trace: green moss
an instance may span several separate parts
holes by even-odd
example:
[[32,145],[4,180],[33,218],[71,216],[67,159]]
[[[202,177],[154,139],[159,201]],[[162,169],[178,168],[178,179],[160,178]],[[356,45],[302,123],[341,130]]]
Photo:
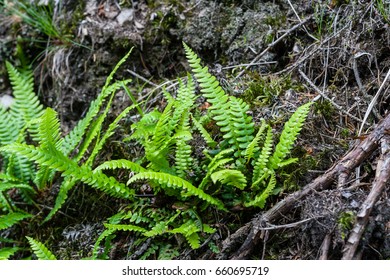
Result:
[[355,218],[355,214],[351,211],[347,211],[347,212],[341,212],[338,221],[338,226],[341,232],[342,238],[344,239],[347,235],[348,231],[352,228]]
[[269,16],[265,19],[265,23],[271,26],[272,27],[276,27],[273,29],[277,29],[281,27],[286,23],[287,19],[286,15],[282,15],[280,16]]
[[270,105],[274,103],[277,97],[284,93],[288,90],[301,91],[303,90],[303,86],[291,78],[290,76],[282,77],[266,76],[265,78],[259,75],[254,77],[253,82],[250,83],[248,88],[241,97],[245,101],[253,106],[259,106]]
[[323,101],[316,102],[314,105],[314,111],[316,114],[320,114],[327,120],[331,120],[335,113],[335,110],[331,102],[327,100],[321,100]]

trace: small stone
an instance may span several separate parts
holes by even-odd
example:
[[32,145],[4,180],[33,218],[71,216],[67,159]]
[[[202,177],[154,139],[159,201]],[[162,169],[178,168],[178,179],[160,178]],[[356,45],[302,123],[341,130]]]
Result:
[[1,97],[0,98],[0,106],[5,107],[3,108],[8,109],[14,102],[14,98],[11,96],[7,94],[6,94]]
[[122,25],[126,22],[131,22],[133,19],[134,10],[132,9],[122,9],[122,10],[118,16],[116,18],[117,22],[121,25]]

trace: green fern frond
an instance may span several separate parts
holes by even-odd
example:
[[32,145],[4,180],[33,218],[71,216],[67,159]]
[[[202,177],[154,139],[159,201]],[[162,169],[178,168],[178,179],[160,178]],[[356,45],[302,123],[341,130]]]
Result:
[[44,222],[46,222],[50,220],[59,210],[66,201],[68,197],[68,193],[74,186],[77,182],[78,181],[74,178],[66,177],[62,183],[58,192],[54,206],[44,220]]
[[197,121],[191,114],[191,118],[192,122],[198,131],[199,131],[203,138],[206,142],[211,148],[215,148],[217,146],[217,142],[213,140],[211,136],[210,135],[199,121]]
[[175,164],[175,170],[177,175],[182,178],[186,178],[187,174],[187,173],[190,169],[192,161],[191,152],[192,154],[191,145],[187,144],[185,140],[180,139],[176,141],[176,145]]
[[[111,72],[110,76],[106,79],[106,83],[101,92],[95,100],[91,102],[89,109],[84,118],[78,122],[76,126],[72,129],[70,133],[65,136],[64,139],[62,150],[65,155],[69,155],[81,142],[86,135],[87,130],[93,122],[94,118],[98,115],[103,104],[107,97],[114,94],[118,90],[125,84],[130,82],[132,80],[119,81],[109,86],[107,85],[111,82],[114,72]],[[90,133],[90,136],[84,141],[89,143],[93,140],[97,133]],[[118,63],[116,69],[119,67],[120,63]],[[89,145],[84,144],[85,147]],[[94,132],[94,130],[91,131]]]
[[[103,92],[106,91],[110,84],[113,78],[113,77],[121,65],[124,64],[132,52],[133,48],[131,48],[123,58],[118,62],[110,73],[106,80],[105,84],[102,90]],[[121,84],[120,86],[122,86]]]
[[170,103],[168,103],[160,117],[156,125],[150,147],[147,148],[153,153],[154,152],[163,150],[167,145],[167,143],[170,139],[173,132],[173,125],[171,121],[172,114],[174,102]]
[[226,210],[222,202],[205,193],[200,189],[197,188],[187,181],[179,177],[170,174],[159,172],[143,172],[134,176],[129,180],[127,184],[130,184],[138,180],[142,180],[147,179],[157,182],[162,185],[166,185],[169,187],[182,189],[187,191],[191,195],[197,196],[201,199],[206,201],[222,210]]
[[276,185],[276,181],[275,174],[274,172],[270,172],[270,179],[267,186],[262,192],[262,193],[258,195],[251,201],[244,204],[246,208],[247,207],[257,207],[264,208],[266,201],[266,200],[271,194]]
[[19,180],[23,182],[29,182],[29,181],[34,179],[35,171],[33,164],[27,159],[23,157],[18,157],[9,153],[8,154],[6,158],[6,173],[11,175],[15,177]]
[[270,159],[269,163],[271,168],[275,170],[279,168],[281,163],[290,152],[297,137],[301,130],[310,110],[311,102],[299,107],[285,124],[279,142],[276,147],[274,153]]
[[144,233],[148,231],[148,230],[142,227],[137,226],[133,225],[115,224],[104,224],[105,227],[110,230],[122,231],[126,231],[139,232]]
[[131,198],[134,194],[134,190],[131,190],[123,184],[116,181],[113,177],[109,177],[99,172],[94,172],[86,166],[78,166],[78,164],[67,157],[53,147],[49,150],[42,150],[33,146],[24,144],[10,144],[0,149],[0,151],[4,151],[25,157],[32,161],[33,161],[42,166],[47,166],[60,172],[62,172],[62,176],[69,176],[74,178],[105,192],[110,195],[121,198]]
[[248,145],[243,154],[248,164],[252,158],[253,158],[255,153],[259,150],[259,144],[260,138],[263,134],[264,131],[267,126],[264,120],[263,119],[260,127],[256,135],[253,139]]
[[20,131],[18,128],[18,125],[9,112],[4,108],[0,105],[0,117],[1,115],[0,122],[0,146],[1,146],[12,143],[17,141]]
[[219,168],[225,166],[225,165],[234,160],[231,158],[224,158],[224,156],[225,156],[232,153],[234,151],[231,149],[227,149],[220,152],[212,159],[207,168],[207,172],[203,179],[202,180],[198,188],[200,189],[204,189],[209,180],[211,175]]
[[[134,131],[132,135],[124,140],[125,141],[133,139],[137,140],[143,144],[145,143],[145,139],[147,139],[153,135],[156,125],[161,116],[161,113],[156,109],[144,115],[138,122],[133,124],[131,127]],[[174,102],[173,98],[171,102]]]
[[164,221],[161,221],[152,227],[152,229],[142,234],[147,237],[153,237],[159,235],[161,235],[167,232],[168,227],[168,223]]
[[267,125],[267,132],[265,140],[263,146],[259,155],[257,159],[254,164],[254,169],[252,179],[252,187],[254,187],[254,183],[258,181],[259,178],[263,176],[264,173],[266,173],[267,165],[272,151],[273,141],[273,136],[272,129],[271,127]]
[[[174,129],[178,126],[180,121],[183,117],[183,113],[188,115],[188,113],[191,109],[194,103],[195,97],[196,99],[195,93],[195,89],[192,78],[190,76],[188,79],[187,85],[184,85],[180,78],[179,81],[179,87],[176,99],[175,98],[173,106],[175,109],[172,115],[171,124],[171,128]],[[185,119],[184,122],[186,122]]]
[[166,87],[163,87],[162,92],[162,93],[164,97],[167,101],[168,103],[173,102],[174,102],[175,99],[173,97],[165,88]]
[[[34,92],[33,72],[29,69],[20,72],[10,63],[6,61],[6,66],[9,76],[13,91],[14,101],[10,109],[10,113],[13,119],[17,121],[14,129],[21,130],[25,125],[29,123],[33,120],[39,118],[43,113],[43,108]],[[37,133],[37,125],[32,125],[29,129],[34,140]]]
[[[244,151],[251,142],[253,140],[254,124],[252,121],[252,117],[248,116],[246,112],[249,110],[249,105],[242,100],[234,97],[230,97],[230,111],[231,117],[230,121],[232,124],[233,129],[228,131],[227,128],[221,128],[221,132],[226,132],[223,136],[224,139],[228,140],[229,144],[231,144],[233,149],[240,151]],[[240,152],[237,152],[236,156],[240,156]]]
[[[224,91],[215,77],[210,74],[207,67],[201,67],[201,61],[195,53],[184,43],[183,43],[186,54],[187,59],[191,67],[194,74],[198,81],[201,88],[201,91],[207,99],[212,105],[209,109],[215,117],[218,117],[219,121],[222,121],[221,118],[226,119],[222,117],[229,111],[229,97]],[[224,127],[227,125],[220,125]]]
[[188,220],[188,221],[179,227],[168,231],[171,233],[178,234],[182,234],[190,245],[192,249],[196,249],[200,247],[200,238],[197,232],[200,232],[200,230],[193,220]]
[[[98,259],[99,255],[100,244],[102,243],[104,239],[108,238],[113,236],[113,235],[116,231],[116,229],[106,229],[100,234],[94,245],[94,247],[92,253],[92,259],[94,260]],[[106,259],[108,259],[107,253],[105,252],[104,254]]]
[[138,224],[142,222],[143,223],[150,223],[150,218],[148,217],[146,217],[142,215],[141,214],[136,212],[137,213],[132,213],[130,218],[129,221],[131,223],[133,223]]
[[242,100],[231,96],[229,97],[224,91],[215,77],[208,72],[208,67],[201,67],[201,61],[195,53],[183,42],[187,59],[192,70],[199,84],[201,91],[211,105],[208,109],[216,123],[220,128],[221,132],[223,132],[223,138],[232,146],[229,146],[235,150],[235,156],[240,157],[242,153],[253,139],[254,124],[251,117],[246,114],[250,106]]
[[32,192],[35,192],[35,190],[30,186],[26,184],[21,183],[5,182],[0,181],[0,192],[9,191],[7,190],[16,189],[20,189]]
[[60,124],[58,119],[57,112],[50,108],[46,108],[43,114],[39,120],[38,135],[40,147],[44,149],[48,149],[52,144],[57,150],[61,148],[62,141],[60,129]]
[[242,172],[237,170],[223,169],[224,170],[217,171],[211,174],[211,178],[214,184],[218,181],[219,181],[223,184],[231,185],[241,190],[242,190],[246,187],[247,181],[245,176]]
[[22,220],[27,218],[31,218],[33,216],[31,215],[26,213],[18,212],[13,212],[8,214],[0,216],[0,230],[2,230],[10,227]]
[[128,107],[120,113],[112,123],[111,123],[103,136],[98,142],[94,148],[86,163],[86,165],[92,165],[93,162],[96,156],[101,149],[102,149],[108,138],[112,136],[115,130],[118,126],[118,124],[130,111],[136,107],[136,105],[133,105]]
[[0,249],[0,260],[7,260],[19,250],[21,249],[17,247],[5,247]]
[[113,169],[111,170],[120,169],[127,169],[137,173],[146,171],[147,170],[138,164],[128,160],[122,159],[118,159],[120,160],[115,160],[107,161],[103,163],[94,169],[94,172],[102,170]]
[[56,258],[52,252],[44,245],[41,242],[37,241],[30,237],[26,237],[30,245],[32,250],[39,260],[56,260]]

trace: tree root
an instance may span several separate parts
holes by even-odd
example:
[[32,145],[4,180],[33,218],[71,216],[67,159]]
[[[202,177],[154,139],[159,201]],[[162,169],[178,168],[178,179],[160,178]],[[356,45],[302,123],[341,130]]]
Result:
[[[343,259],[353,259],[356,252],[359,242],[368,220],[368,218],[375,203],[379,197],[390,177],[390,156],[389,145],[390,123],[390,113],[386,118],[382,120],[370,134],[362,141],[356,144],[354,148],[322,175],[318,177],[313,181],[305,186],[300,190],[289,195],[266,212],[258,215],[250,222],[246,224],[225,240],[222,245],[222,251],[216,256],[220,259],[247,259],[253,250],[261,241],[265,243],[269,234],[270,226],[276,222],[303,201],[305,197],[312,193],[330,188],[335,185],[340,188],[347,184],[347,180],[354,169],[360,165],[377,150],[380,142],[382,147],[381,156],[378,164],[376,177],[372,185],[372,190],[362,206],[351,234],[344,248],[344,252]],[[239,243],[241,245],[238,250],[234,249]],[[326,253],[323,253],[322,258],[326,258]],[[336,180],[338,184],[333,184]]]

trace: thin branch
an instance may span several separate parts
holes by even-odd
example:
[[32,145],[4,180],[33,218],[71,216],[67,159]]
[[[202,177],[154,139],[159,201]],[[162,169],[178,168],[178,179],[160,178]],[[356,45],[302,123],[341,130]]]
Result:
[[236,80],[243,75],[248,68],[253,65],[273,47],[277,44],[283,39],[298,28],[305,24],[310,20],[312,16],[309,16],[309,17],[294,26],[288,30],[281,36],[277,39],[271,43],[258,55],[246,66],[244,70],[243,70],[236,76],[234,80]]
[[386,186],[390,179],[390,135],[385,135],[381,140],[381,148],[382,152],[381,157],[378,161],[376,172],[376,176],[374,182],[373,182],[371,191],[366,199],[363,203],[359,212],[357,215],[355,226],[352,230],[347,242],[344,248],[344,253],[342,259],[346,260],[350,260],[355,258],[356,252],[362,236],[368,223],[369,217],[375,204],[384,190]]
[[362,120],[351,114],[345,110],[331,99],[322,91],[308,78],[304,72],[299,69],[298,71],[300,74],[309,85],[320,95],[315,98],[314,98],[313,102],[314,101],[318,100],[320,96],[328,101],[337,109],[343,113],[347,115],[353,119],[357,121],[362,122]]

